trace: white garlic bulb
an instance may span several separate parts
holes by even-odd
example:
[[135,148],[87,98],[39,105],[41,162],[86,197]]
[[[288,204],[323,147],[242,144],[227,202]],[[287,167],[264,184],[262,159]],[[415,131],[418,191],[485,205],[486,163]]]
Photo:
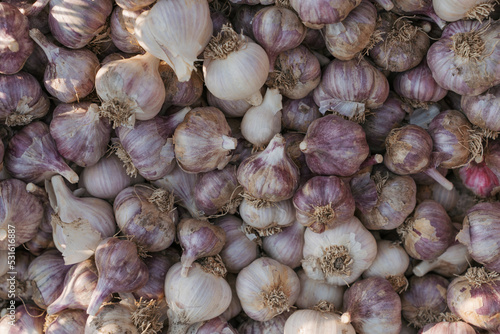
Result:
[[377,253],[377,246],[376,241],[372,234],[366,229],[356,217],[352,217],[351,219],[342,224],[326,230],[319,234],[307,229],[305,233],[305,243],[303,251],[304,260],[302,262],[303,269],[310,278],[318,280],[334,285],[347,285],[355,281],[373,262]]
[[133,308],[124,303],[113,303],[102,306],[98,314],[94,315],[90,315],[87,319],[84,334],[121,334],[125,333],[132,334],[140,334],[133,322],[132,317]]
[[258,231],[261,236],[272,234],[272,229],[281,228],[292,225],[295,220],[295,209],[292,200],[290,199],[277,202],[267,202],[262,205],[254,205],[251,200],[244,198],[239,208],[240,215],[244,222]]
[[312,279],[307,276],[303,269],[300,269],[297,273],[301,283],[300,293],[295,305],[301,309],[311,309],[320,302],[325,301],[333,305],[335,309],[340,311],[342,309],[343,299],[345,288],[344,286],[336,286]]
[[211,319],[220,315],[227,309],[231,302],[232,298],[231,288],[225,279],[217,273],[214,269],[196,262],[192,264],[187,277],[181,276],[182,264],[178,262],[170,268],[166,275],[165,284],[165,297],[169,308],[167,312],[169,321],[169,334],[184,334],[191,324]]
[[145,50],[166,62],[175,72],[180,82],[185,82],[189,80],[198,56],[204,49],[212,36],[213,28],[208,2],[204,0],[159,0],[150,10],[143,13],[137,18],[135,25],[135,35],[139,43]]
[[239,100],[244,99],[252,105],[257,106],[262,103],[262,95],[259,90],[265,83],[269,73],[269,59],[264,49],[259,45],[243,35],[238,35],[230,26],[225,25],[219,34],[211,40],[205,51],[205,58],[203,66],[203,72],[207,89],[216,97],[223,100]]
[[342,323],[338,314],[313,310],[298,310],[291,315],[287,320],[285,324],[284,334],[301,334],[305,333],[310,334],[357,334],[351,324],[346,324]]
[[281,131],[282,103],[282,95],[280,94],[278,89],[268,89],[261,105],[250,107],[243,117],[241,124],[241,130],[242,134],[246,140],[258,147],[261,147],[269,143],[269,142],[275,135]]
[[296,273],[289,267],[267,257],[262,257],[254,261],[248,266],[241,270],[237,277],[236,284],[236,291],[242,307],[245,313],[251,318],[258,321],[267,321],[280,314],[290,309],[295,303],[298,297],[300,290],[300,282]]

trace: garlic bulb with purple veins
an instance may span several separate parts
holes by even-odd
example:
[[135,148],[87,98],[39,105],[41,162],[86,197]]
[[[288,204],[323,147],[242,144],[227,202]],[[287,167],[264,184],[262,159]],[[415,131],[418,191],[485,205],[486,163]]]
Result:
[[226,235],[226,242],[220,253],[220,255],[229,273],[237,273],[256,259],[259,255],[259,246],[260,241],[259,237],[252,233],[247,232],[241,219],[235,216],[229,214],[216,219],[215,224],[223,229]]
[[134,242],[146,251],[151,252],[155,252],[163,250],[167,248],[173,243],[175,236],[175,226],[178,221],[178,213],[174,205],[174,196],[166,194],[164,190],[156,190],[150,186],[145,184],[137,184],[137,185],[123,189],[116,197],[113,204],[114,212],[117,224],[123,234],[132,237]]
[[298,186],[299,176],[299,172],[298,168],[293,162],[286,151],[285,140],[283,136],[278,133],[273,138],[265,150],[255,154],[244,160],[238,167],[237,176],[239,182],[243,187],[246,193],[258,201],[260,200],[274,202],[282,201],[291,198]]
[[8,126],[15,126],[24,125],[30,123],[33,119],[40,118],[46,115],[49,110],[50,103],[46,95],[43,91],[39,83],[35,77],[28,73],[21,71],[14,75],[0,75],[0,91],[4,92],[0,98],[0,121],[4,122]]
[[13,257],[9,258],[8,250],[0,251],[1,260],[0,261],[0,298],[4,300],[13,299],[19,302],[33,298],[33,286],[32,282],[28,280],[29,266],[35,257],[29,252],[17,249],[15,251],[15,270],[16,274],[15,281],[16,279],[15,287],[11,284],[15,283],[11,280],[11,276],[8,272],[12,273],[12,269],[8,267],[12,264]]
[[[126,10],[118,6],[113,10],[110,19],[110,30],[111,28],[110,36],[113,43],[120,51],[128,53],[140,53],[142,49],[133,33],[133,28],[131,32],[128,29],[128,24],[127,20],[133,17],[134,21],[143,12],[139,10],[135,11],[130,10]],[[124,12],[128,12],[126,16]]]
[[222,264],[212,259],[214,258],[209,258],[202,264],[195,262],[192,267],[188,276],[184,278],[181,274],[182,266],[180,262],[172,266],[168,272],[165,281],[165,298],[169,307],[167,312],[169,323],[168,334],[185,334],[190,325],[199,322],[208,320],[218,316],[224,312],[230,304],[232,295],[230,286],[223,277],[225,273],[225,269]]
[[437,259],[430,261],[423,261],[413,267],[413,273],[417,276],[421,277],[431,271],[448,278],[453,278],[464,273],[469,266],[472,260],[472,258],[468,251],[467,246],[463,245],[458,242],[455,242],[442,254]]
[[235,274],[228,273],[225,277],[231,288],[232,293],[232,297],[230,305],[229,304],[228,308],[219,316],[228,321],[232,319],[241,313],[242,309],[241,304],[237,295],[236,290],[236,283],[237,275]]
[[252,230],[256,230],[260,236],[269,236],[281,232],[283,227],[291,226],[296,221],[295,214],[296,214],[291,200],[285,200],[277,202],[272,202],[260,201],[257,199],[244,198],[239,208],[240,215],[243,220]]
[[468,210],[464,219],[463,227],[457,235],[456,239],[467,247],[472,259],[482,264],[488,270],[500,272],[499,238],[500,222],[500,203],[496,202],[490,203],[486,202],[476,204]]
[[301,283],[299,298],[298,297],[295,305],[301,309],[311,309],[324,300],[334,306],[335,310],[339,311],[342,309],[343,297],[345,291],[345,287],[332,285],[309,278],[303,269],[296,271]]
[[314,310],[296,310],[287,320],[284,329],[284,334],[320,333],[343,334],[356,334],[356,332],[351,324],[341,322],[341,316],[335,313],[327,311],[312,309]]
[[339,178],[335,176],[316,176],[307,181],[303,186],[298,189],[293,198],[293,204],[297,211],[296,215],[298,222],[315,232],[320,233],[326,229],[334,227],[347,221],[354,216],[355,206],[354,199],[348,186]]
[[289,267],[278,262],[270,258],[262,257],[254,261],[248,266],[241,270],[237,277],[236,286],[236,290],[244,312],[251,318],[258,321],[268,321],[277,315],[289,310],[295,303],[298,297],[300,290],[300,282],[296,273]]
[[189,219],[182,219],[177,228],[177,238],[183,250],[181,258],[182,268],[181,276],[186,278],[193,262],[199,258],[213,256],[217,255],[222,249],[226,240],[226,236],[224,231],[221,227],[214,225],[205,220]]
[[133,127],[136,120],[149,120],[156,116],[160,111],[165,99],[165,89],[158,70],[160,60],[151,54],[147,53],[143,55],[138,55],[131,58],[111,61],[102,66],[97,73],[95,84],[97,94],[102,101],[101,108],[101,114],[113,121],[113,127],[122,126]]
[[69,103],[77,101],[84,98],[94,90],[95,77],[99,67],[99,61],[96,55],[91,51],[87,49],[70,50],[57,46],[49,41],[38,29],[31,29],[29,34],[32,39],[42,48],[48,60],[48,64],[45,70],[44,79],[44,86],[50,94],[65,103]]
[[190,110],[190,108],[184,108],[176,113],[168,116],[155,116],[153,119],[144,121],[137,121],[134,127],[130,128],[121,126],[115,130],[119,138],[119,144],[113,144],[119,152],[122,147],[125,152],[120,152],[119,156],[129,168],[129,172],[136,171],[147,180],[156,180],[162,178],[173,170],[175,165],[175,157],[172,137],[176,127],[183,121],[185,116]]
[[[16,307],[14,312],[9,315],[3,316],[0,321],[0,331],[4,334],[40,334],[44,333],[43,327],[45,319],[43,311],[33,304],[23,304]],[[12,315],[14,319],[11,318]]]
[[140,333],[134,323],[132,315],[134,308],[127,303],[108,303],[103,306],[96,315],[89,315],[85,325],[85,334],[138,334]]
[[244,116],[247,110],[253,106],[250,103],[243,99],[237,100],[224,100],[216,97],[209,91],[206,92],[207,97],[207,101],[209,105],[215,107],[219,109],[224,113],[227,118],[240,117]]
[[215,333],[226,334],[238,334],[238,332],[225,320],[220,316],[204,322],[197,323],[192,325],[185,334],[211,334]]
[[377,240],[377,255],[371,266],[362,273],[363,278],[376,277],[381,277],[386,279],[392,286],[394,290],[399,293],[405,290],[408,286],[408,281],[405,276],[405,273],[410,263],[410,259],[403,247],[396,243],[386,240]]
[[[63,285],[63,290],[56,300],[55,300],[48,306],[47,311],[48,315],[54,315],[66,309],[74,309],[85,310],[88,308],[92,293],[96,287],[98,279],[98,272],[93,259],[88,259],[72,266],[66,274]],[[107,298],[107,302],[112,298]]]
[[[333,115],[327,115],[312,122],[307,131],[306,137],[299,146],[301,151],[305,154],[307,164],[313,173],[324,175],[349,176],[353,174],[360,168],[361,164],[369,155],[369,149],[364,132],[361,126],[351,121],[346,120],[339,116]],[[335,142],[335,146],[330,144]]]
[[56,334],[75,333],[73,334],[83,333],[88,315],[82,310],[66,310],[57,315],[54,319],[49,319],[49,317],[46,317],[45,328],[44,334]]
[[113,0],[107,0],[98,1],[90,0],[83,0],[78,1],[72,0],[50,0],[49,24],[52,35],[62,44],[68,48],[79,49],[85,46],[95,37],[102,33],[106,28],[106,22],[112,11],[113,5]]
[[30,55],[33,51],[34,45],[33,41],[29,37],[28,33],[29,27],[29,22],[27,17],[21,13],[17,7],[3,1],[0,5],[0,20],[2,23],[0,27],[0,33],[2,36],[2,42],[0,45],[0,74],[14,74],[19,72]]
[[169,66],[162,62],[160,64],[160,75],[164,83],[166,92],[166,97],[164,107],[167,105],[171,105],[185,107],[190,106],[199,100],[203,93],[204,89],[203,77],[201,71],[197,70],[192,73],[190,79],[184,82],[179,81],[173,69]]
[[366,228],[373,230],[390,230],[398,227],[402,224],[415,208],[417,188],[414,180],[408,176],[401,176],[388,172],[376,171],[372,177],[375,183],[377,192],[377,200],[375,206],[368,210],[360,210],[357,215]]
[[55,249],[49,249],[32,261],[28,269],[28,274],[27,281],[30,281],[33,288],[33,301],[41,308],[45,309],[59,297],[63,290],[65,277],[71,266],[65,264],[65,262],[59,251]]
[[402,312],[404,318],[412,325],[417,328],[425,326],[426,324],[435,322],[440,313],[446,312],[447,306],[446,302],[447,294],[447,290],[449,283],[447,279],[438,275],[432,274],[428,274],[422,277],[412,276],[409,281],[409,288],[401,294]]
[[134,10],[138,10],[142,8],[146,7],[155,2],[153,1],[155,0],[116,0],[116,4],[120,7],[124,9],[132,11]]
[[120,292],[131,292],[143,286],[147,283],[149,275],[147,267],[138,255],[137,246],[131,241],[114,238],[106,238],[98,246],[95,252],[95,262],[99,275],[97,285],[93,292],[86,312],[91,315],[95,315],[104,301],[106,300],[111,293]]
[[107,151],[107,147],[111,134],[111,127],[107,119],[100,118],[98,105],[90,102],[82,102],[75,104],[60,104],[55,108],[50,125],[50,132],[56,144],[58,152],[66,159],[74,162],[78,165],[83,167],[95,165]]
[[295,11],[296,11],[303,22],[308,27],[314,29],[321,29],[326,24],[338,23],[344,20],[353,9],[360,5],[361,0],[356,0],[347,2],[340,0],[328,1],[326,0],[312,1],[290,0],[290,4]]
[[262,333],[271,334],[284,334],[284,329],[285,323],[288,318],[292,313],[293,311],[280,314],[269,320],[263,322],[254,320],[249,318],[240,324],[238,328],[238,333],[243,334],[258,334]]
[[115,234],[116,226],[112,206],[107,202],[101,199],[86,197],[79,198],[73,195],[61,176],[53,176],[50,182],[46,182],[46,190],[49,194],[50,203],[55,212],[52,217],[53,237],[54,243],[57,248],[63,255],[67,264],[74,264],[85,260],[92,256],[97,246],[102,239],[111,236]]
[[7,179],[0,182],[0,249],[14,251],[14,248],[32,239],[37,233],[39,227],[44,217],[44,209],[39,199],[26,191],[26,184],[20,180],[14,179]]
[[330,284],[340,286],[350,284],[360,277],[363,272],[370,267],[375,259],[377,251],[377,246],[376,241],[372,234],[365,228],[357,218],[353,217],[342,224],[326,230],[322,233],[316,233],[307,228],[304,235],[305,241],[303,252],[304,259],[302,262],[302,266],[308,277]]
[[411,257],[421,260],[433,260],[445,252],[448,247],[452,244],[457,233],[447,213],[444,209],[441,204],[433,200],[425,200],[416,207],[412,216],[402,225],[397,230],[401,236],[405,250]]
[[402,326],[401,319],[401,301],[397,293],[393,290],[393,286],[385,279],[381,277],[370,277],[357,282],[347,289],[343,298],[344,299],[343,308],[344,312],[341,317],[342,323],[351,323],[358,334],[399,334]]
[[172,1],[160,0],[148,11],[141,14],[136,21],[135,26],[135,34],[139,43],[145,50],[166,62],[169,66],[173,68],[180,82],[188,81],[194,68],[194,63],[199,55],[207,45],[212,35],[213,29],[208,2],[197,0],[176,0]]
[[456,333],[467,334],[475,334],[477,333],[473,327],[465,322],[461,321],[451,322],[444,321],[440,322],[429,324],[423,327],[421,333],[428,334],[452,334]]
[[120,158],[116,154],[104,155],[98,162],[93,165],[85,167],[80,175],[79,187],[84,188],[91,196],[99,198],[112,200],[124,189],[136,183],[139,183],[143,181],[142,176],[136,177],[132,172],[132,177],[127,173],[130,169],[128,170]]
[[39,122],[34,122],[24,127],[11,138],[4,159],[5,167],[11,176],[27,182],[38,183],[49,179],[54,175],[59,174],[65,177],[69,182],[74,183],[78,182],[79,178],[77,174],[67,165],[61,155],[57,152],[56,145],[49,132],[49,128],[45,123]]
[[278,89],[270,89],[268,88],[261,104],[257,106],[254,106],[247,110],[243,117],[241,124],[241,131],[244,138],[256,147],[263,147],[269,143],[275,135],[281,131],[281,121],[282,97]]
[[283,127],[287,129],[296,131],[306,133],[309,126],[314,120],[320,118],[321,114],[312,97],[312,94],[310,94],[305,97],[300,99],[288,99],[283,103],[282,116],[282,121]]
[[179,262],[180,258],[179,254],[171,248],[164,251],[151,253],[144,260],[149,272],[149,278],[147,284],[133,292],[134,297],[138,300],[142,297],[144,301],[153,299],[157,300],[161,300],[165,297],[164,286],[165,278],[168,271],[175,263]]
[[302,252],[304,243],[304,232],[305,228],[297,221],[290,226],[284,227],[281,232],[268,236],[264,237],[262,241],[262,247],[266,255],[293,269],[300,266],[303,256]]
[[173,137],[175,156],[181,168],[189,173],[195,173],[206,172],[217,169],[223,169],[232,158],[232,151],[237,147],[237,140],[231,137],[231,130],[223,114],[219,109],[212,107],[199,107],[188,112],[183,121],[175,130]]
[[201,175],[195,187],[195,201],[198,208],[203,211],[205,215],[214,215],[220,213],[224,214],[227,213],[234,214],[238,208],[242,199],[240,194],[243,190],[239,184],[236,175],[237,167],[234,165],[227,165],[224,169],[211,171]]

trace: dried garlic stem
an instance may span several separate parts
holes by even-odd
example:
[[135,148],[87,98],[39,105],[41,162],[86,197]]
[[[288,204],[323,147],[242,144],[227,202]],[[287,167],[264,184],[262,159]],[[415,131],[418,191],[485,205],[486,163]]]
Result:
[[206,257],[198,261],[201,264],[203,271],[210,273],[216,276],[223,277],[224,279],[225,275],[226,277],[227,271],[223,262],[222,259],[218,253],[216,256]]
[[469,31],[471,32],[459,33],[452,36],[452,45],[451,49],[460,57],[470,61],[480,61],[482,54],[486,48],[485,41],[481,37],[481,31]]
[[471,267],[473,268],[469,268],[464,276],[473,286],[477,287],[491,282],[491,281],[499,276],[499,273],[492,271],[488,271],[483,267]]
[[136,102],[128,98],[120,99],[115,98],[111,100],[103,102],[100,107],[100,116],[108,118],[113,124],[113,129],[119,126],[133,127],[135,123],[135,111],[139,111],[139,108]]
[[472,20],[477,20],[481,22],[482,20],[486,18],[494,11],[495,3],[493,2],[491,3],[485,3],[479,4],[476,6],[472,8],[465,14],[465,18]]
[[143,300],[141,296],[140,300],[136,304],[136,310],[132,314],[131,318],[134,324],[137,328],[141,334],[155,334],[162,330],[163,327],[162,314],[159,300],[154,300],[154,299],[147,301]]
[[407,290],[409,283],[407,279],[404,275],[391,275],[386,277],[386,278],[391,284],[395,292],[399,294]]
[[134,165],[132,160],[128,153],[125,150],[120,142],[116,141],[111,146],[111,148],[118,157],[122,162],[123,166],[126,170],[126,174],[129,176],[133,177],[137,177],[138,173],[137,169]]
[[314,207],[314,212],[310,215],[309,224],[310,225],[314,224],[312,223],[317,223],[321,225],[325,225],[325,226],[332,222],[335,219],[336,215],[335,211],[332,207],[330,202],[328,205],[322,206]]
[[269,207],[272,205],[275,205],[271,202],[267,201],[263,199],[256,198],[246,192],[243,192],[240,196],[244,198],[248,203],[250,205],[256,208],[260,208]]
[[335,307],[333,303],[328,302],[324,300],[322,300],[318,302],[312,309],[323,313],[334,313],[335,311]]
[[242,46],[246,45],[246,40],[244,36],[236,33],[230,24],[224,24],[220,32],[215,36],[211,39],[205,50],[205,58],[218,59],[226,59],[229,54],[233,52],[238,51]]
[[263,300],[265,306],[270,308],[278,314],[282,313],[289,310],[288,302],[288,298],[283,291],[281,286],[277,286],[267,291],[262,291],[260,294]]
[[165,212],[169,213],[175,209],[174,205],[175,201],[175,198],[173,192],[170,193],[166,190],[161,188],[157,188],[159,189],[154,190],[148,200],[151,203],[156,205],[161,212]]
[[428,308],[419,308],[416,317],[411,321],[409,321],[410,325],[414,326],[416,328],[421,328],[428,324],[433,323],[438,321],[438,317],[439,315],[437,314],[432,310]]
[[347,247],[342,245],[341,246],[335,245],[329,247],[325,249],[325,254],[319,259],[319,263],[321,268],[323,272],[326,276],[337,276],[344,275],[349,276],[351,273],[351,269],[350,267],[353,261],[349,254]]

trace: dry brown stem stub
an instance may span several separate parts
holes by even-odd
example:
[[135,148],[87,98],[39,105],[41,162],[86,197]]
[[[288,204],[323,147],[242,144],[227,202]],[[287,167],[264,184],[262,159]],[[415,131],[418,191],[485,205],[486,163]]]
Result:
[[414,326],[416,328],[421,328],[428,324],[433,323],[438,321],[438,318],[439,314],[428,308],[419,308],[416,317],[410,321],[409,320],[410,325]]
[[499,277],[499,273],[492,271],[488,271],[483,267],[472,267],[470,268],[469,268],[464,276],[474,287],[482,286],[480,285],[485,284],[492,282],[495,278]]
[[222,259],[218,253],[217,255],[200,259],[199,262],[201,264],[202,268],[204,271],[220,277],[225,277],[227,273],[227,271],[223,262]]
[[322,270],[325,276],[337,276],[344,275],[349,276],[351,273],[351,269],[350,267],[353,261],[349,254],[347,247],[343,245],[339,246],[337,245],[327,247],[324,251],[324,255],[319,259],[319,263]]
[[452,41],[452,45],[451,49],[460,57],[466,59],[470,61],[480,61],[486,46],[484,40],[480,37],[481,32],[477,31],[469,31],[471,32],[459,33],[456,34],[451,37]]
[[147,301],[143,300],[142,296],[136,304],[136,310],[133,312],[131,317],[134,324],[141,334],[155,334],[162,330],[163,326],[163,321],[160,320],[162,315],[160,311],[159,301],[154,299]]
[[399,294],[407,290],[409,283],[407,279],[404,275],[400,275],[394,276],[395,275],[391,275],[386,277],[386,278],[391,284],[395,292]]
[[134,165],[132,160],[128,153],[126,152],[121,143],[117,141],[117,142],[112,143],[111,148],[117,156],[122,162],[123,166],[126,170],[127,175],[135,178],[138,174],[138,170],[137,169]]
[[216,36],[212,37],[207,46],[204,54],[205,58],[218,59],[225,59],[231,53],[239,50],[242,46],[246,45],[246,41],[243,35],[236,33],[230,24],[224,24],[220,32]]
[[133,127],[135,120],[134,114],[133,110],[138,107],[136,103],[129,99],[123,100],[115,99],[103,102],[99,108],[100,112],[100,117],[105,117],[112,121],[113,125],[113,129],[119,126],[124,126]]
[[172,191],[170,194],[167,190],[160,188],[156,189],[155,189],[151,195],[148,200],[151,203],[155,204],[161,212],[170,212],[175,209],[174,207],[175,197]]
[[281,286],[273,288],[268,291],[262,291],[260,294],[263,299],[263,302],[265,306],[270,308],[278,314],[282,313],[289,310],[288,299],[287,295],[283,291]]
[[334,304],[326,301],[324,300],[322,300],[317,303],[312,309],[323,313],[333,313],[336,311],[335,308]]
[[481,22],[482,20],[487,18],[494,10],[496,0],[495,2],[479,4],[472,8],[465,14],[465,18],[472,20],[477,20]]

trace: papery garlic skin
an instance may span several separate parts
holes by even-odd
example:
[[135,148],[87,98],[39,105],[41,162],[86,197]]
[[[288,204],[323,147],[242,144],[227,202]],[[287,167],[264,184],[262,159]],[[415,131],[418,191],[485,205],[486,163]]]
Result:
[[305,228],[296,220],[291,226],[285,227],[280,232],[264,237],[262,241],[262,247],[264,252],[270,257],[285,265],[286,265],[293,269],[300,266],[303,256],[302,252],[304,243],[304,234]]
[[223,114],[219,109],[212,107],[200,107],[192,110],[186,115],[183,122],[176,128],[173,136],[174,152],[180,167],[185,171],[189,173],[195,173],[206,172],[217,169],[222,169],[228,164],[232,157],[232,151],[237,147],[237,140],[231,137],[231,130],[225,119]]
[[133,310],[130,305],[119,303],[112,303],[103,306],[98,314],[89,316],[86,322],[84,334],[140,334],[133,322],[132,315]]
[[[133,25],[132,27],[132,31],[127,30],[130,23],[134,24],[136,19],[143,11],[139,10],[135,11],[130,10],[126,10],[118,6],[113,10],[110,19],[110,28],[111,30],[110,35],[114,45],[122,52],[131,53],[140,53],[142,49],[138,43],[136,38],[133,32]],[[132,18],[131,22],[128,21]]]
[[494,9],[494,0],[434,0],[432,2],[434,10],[439,17],[445,21],[452,22],[464,19],[476,19],[480,21],[487,18],[487,17]]
[[151,10],[145,12],[138,17],[135,24],[135,34],[139,43],[144,49],[158,58],[163,60],[173,68],[180,82],[188,81],[194,68],[194,62],[208,43],[212,35],[213,29],[208,2],[204,0],[160,0],[153,6]]
[[334,313],[324,312],[313,310],[298,310],[291,315],[285,323],[284,334],[297,334],[308,333],[321,334],[325,333],[338,334],[357,334],[351,324],[346,324],[340,321],[340,315]]
[[46,319],[46,328],[44,332],[46,334],[50,334],[79,333],[83,334],[85,327],[86,322],[88,315],[84,311],[80,310],[67,310],[57,315],[57,318],[51,322],[47,325],[48,321]]
[[357,218],[353,217],[351,219],[342,224],[326,230],[323,233],[319,234],[307,229],[304,235],[305,241],[303,252],[304,259],[302,262],[302,266],[308,277],[330,284],[340,286],[347,285],[355,281],[373,262],[376,256],[377,250],[377,246],[376,241],[372,234],[365,228]]
[[300,282],[296,273],[289,267],[278,262],[270,258],[263,257],[254,261],[248,266],[241,270],[236,281],[236,290],[243,309],[248,316],[253,319],[259,321],[267,321],[279,314],[290,309],[297,299],[300,291]]
[[239,207],[239,212],[241,217],[246,224],[263,233],[267,229],[280,228],[292,225],[294,222],[296,213],[291,200],[287,200],[269,203],[262,206],[255,206],[252,202],[247,199],[243,199],[243,200]]
[[340,22],[346,18],[350,12],[360,4],[361,0],[348,1],[338,0],[331,1],[323,0],[316,1],[306,0],[291,0],[290,4],[297,13],[307,27],[314,29],[321,29],[324,24],[328,24]]
[[[8,316],[3,316],[0,321],[0,331],[5,334],[42,334],[45,320],[43,316],[43,311],[36,306],[32,304],[23,304],[16,307],[14,312],[10,314],[15,318],[13,319]],[[12,322],[15,322],[13,327]]]
[[336,310],[342,310],[343,298],[345,290],[345,286],[337,286],[333,285],[309,278],[303,269],[296,271],[301,283],[300,293],[296,302],[296,306],[301,309],[311,309],[322,301],[325,301],[332,304]]
[[239,334],[258,334],[262,333],[275,334],[283,334],[284,330],[285,322],[294,311],[289,311],[278,315],[271,319],[263,322],[254,320],[249,318],[239,325],[238,330]]

